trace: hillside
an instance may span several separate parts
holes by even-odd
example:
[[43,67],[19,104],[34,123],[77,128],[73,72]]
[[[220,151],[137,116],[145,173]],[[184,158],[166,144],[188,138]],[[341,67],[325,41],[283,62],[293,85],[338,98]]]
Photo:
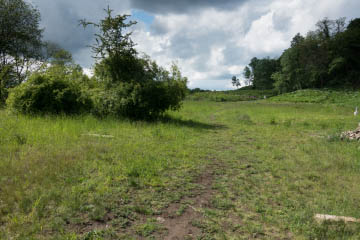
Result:
[[271,98],[270,101],[275,102],[283,102],[304,103],[311,103],[330,104],[334,104],[346,106],[360,106],[360,91],[352,91],[330,90],[321,90],[308,89],[304,90],[299,90],[294,92],[282,94]]

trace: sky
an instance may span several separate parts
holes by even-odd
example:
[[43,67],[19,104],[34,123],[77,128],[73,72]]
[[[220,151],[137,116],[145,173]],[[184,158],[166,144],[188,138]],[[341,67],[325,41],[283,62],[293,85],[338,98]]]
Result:
[[298,33],[305,35],[309,31],[315,29],[316,22],[326,17],[333,19],[344,17],[349,20],[359,17],[360,1],[356,0],[50,0],[26,0],[34,5],[40,12],[42,18],[41,25],[44,30],[44,40],[55,42],[73,54],[75,62],[81,65],[88,73],[95,63],[89,46],[93,43],[96,30],[91,28],[83,29],[78,23],[80,19],[97,22],[105,16],[103,9],[109,5],[115,14],[130,14],[132,20],[139,22],[132,27],[132,39],[137,45],[137,50],[148,55],[160,65],[167,68],[174,62],[180,67],[182,74],[189,79],[188,87],[215,90],[222,90],[233,89],[230,78],[235,75],[242,80],[242,71],[253,57],[279,57],[285,49],[289,47],[291,39]]

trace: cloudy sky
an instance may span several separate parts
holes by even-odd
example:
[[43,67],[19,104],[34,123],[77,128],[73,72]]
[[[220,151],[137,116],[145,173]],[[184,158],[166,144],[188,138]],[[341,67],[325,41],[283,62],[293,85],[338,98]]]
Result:
[[189,88],[199,88],[214,90],[231,89],[231,76],[236,75],[240,78],[244,66],[248,64],[252,57],[278,57],[288,47],[293,36],[299,32],[303,34],[314,28],[316,22],[325,17],[336,19],[340,17],[345,17],[349,20],[359,17],[360,1],[356,0],[27,0],[40,10],[42,18],[42,27],[45,28],[44,38],[57,43],[72,53],[76,62],[86,68],[90,69],[94,63],[88,46],[93,40],[94,29],[85,30],[77,24],[80,19],[96,21],[104,17],[104,9],[109,5],[116,14],[130,14],[138,23],[133,29],[133,40],[138,44],[136,49],[149,55],[161,65],[167,67],[174,61],[179,65],[183,74],[189,78]]

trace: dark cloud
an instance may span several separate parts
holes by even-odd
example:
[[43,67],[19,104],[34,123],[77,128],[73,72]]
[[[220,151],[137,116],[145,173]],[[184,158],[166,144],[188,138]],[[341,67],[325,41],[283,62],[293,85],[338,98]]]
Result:
[[209,7],[221,9],[232,9],[238,6],[244,2],[249,0],[131,0],[131,6],[134,8],[142,9],[149,12],[156,13],[166,14],[167,13],[182,13],[186,12],[205,8]]
[[44,36],[45,39],[59,44],[64,48],[72,52],[85,47],[90,43],[90,39],[92,39],[93,32],[92,29],[88,29],[84,30],[79,24],[79,20],[84,17],[76,12],[70,7],[65,4],[60,2],[61,3],[55,4],[43,5],[39,6],[41,13],[42,13],[43,25],[45,29]]
[[155,21],[151,24],[150,29],[153,34],[160,35],[166,34],[169,30],[166,25],[165,25],[158,21]]
[[88,47],[94,40],[95,29],[90,27],[86,29],[79,25],[79,20],[84,19],[97,22],[100,19],[105,15],[103,10],[108,4],[112,8],[117,10],[116,13],[127,10],[124,4],[120,4],[115,0],[101,1],[97,0],[93,1],[81,0],[60,0],[56,1],[42,0],[27,0],[30,2],[39,10],[42,18],[41,24],[44,29],[44,40],[54,42],[58,44],[65,49],[71,52],[76,60],[85,67],[90,67],[92,62],[91,53],[90,49]]

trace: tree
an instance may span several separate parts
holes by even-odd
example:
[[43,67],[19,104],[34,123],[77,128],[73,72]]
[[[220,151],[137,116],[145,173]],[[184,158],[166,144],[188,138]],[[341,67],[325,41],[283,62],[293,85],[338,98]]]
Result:
[[249,86],[252,82],[252,73],[249,67],[247,66],[246,66],[243,71],[243,75],[246,80],[246,85]]
[[[3,94],[7,91],[6,89],[13,87],[23,82],[29,72],[31,67],[37,60],[41,58],[41,54],[42,44],[41,40],[42,36],[42,31],[39,27],[40,17],[39,11],[23,0],[0,0],[0,77],[1,94]],[[4,100],[7,96],[0,95],[0,101]]]
[[233,76],[232,79],[232,85],[237,87],[237,88],[241,86],[239,79],[235,76]]
[[74,63],[73,60],[72,54],[66,50],[62,48],[59,44],[51,42],[45,42],[44,45],[44,59],[51,64],[60,65],[70,65]]
[[243,73],[244,76],[247,81],[248,85],[252,84],[254,88],[259,89],[272,89],[274,81],[271,77],[271,75],[277,71],[278,71],[279,67],[279,60],[275,59],[270,59],[269,57],[261,59],[255,57],[253,58],[252,58],[248,66],[245,67]]
[[84,28],[90,25],[100,30],[95,36],[96,43],[91,48],[94,54],[94,58],[98,60],[97,64],[102,66],[94,69],[96,70],[103,69],[99,74],[104,74],[105,72],[110,75],[106,79],[110,79],[112,83],[121,82],[141,81],[141,78],[145,75],[142,63],[137,57],[137,52],[134,44],[131,38],[131,32],[128,31],[128,28],[137,23],[135,21],[126,21],[130,15],[118,15],[114,17],[112,15],[112,11],[109,7],[105,9],[106,17],[98,23],[88,22],[85,19],[80,21]]
[[350,22],[345,31],[337,35],[334,40],[332,46],[333,59],[329,66],[329,73],[332,79],[331,84],[338,86],[340,85],[353,88],[360,88],[360,61],[359,57],[360,53],[360,18],[358,18],[350,21]]
[[107,16],[98,23],[87,22],[85,19],[79,22],[85,27],[90,25],[100,30],[95,36],[96,43],[91,47],[97,60],[95,66],[94,77],[98,83],[102,84],[103,88],[99,89],[94,99],[96,115],[101,115],[111,114],[136,119],[153,119],[158,117],[164,113],[168,109],[176,110],[180,108],[181,101],[185,98],[187,78],[182,76],[177,66],[173,65],[170,71],[168,71],[159,66],[147,56],[140,57],[135,48],[135,45],[131,39],[131,33],[128,28],[137,23],[126,19],[130,16],[128,15],[122,15],[112,16],[112,10],[108,7],[105,11]]
[[354,86],[359,78],[355,69],[360,69],[357,65],[359,52],[358,43],[360,39],[356,35],[356,31],[349,34],[350,30],[345,28],[345,18],[340,18],[336,20],[332,20],[325,18],[316,24],[317,29],[307,33],[306,37],[303,37],[298,33],[291,42],[291,47],[285,50],[280,59],[281,70],[271,76],[275,81],[276,88],[281,92],[292,91],[305,88],[313,88],[336,87],[349,85]]

